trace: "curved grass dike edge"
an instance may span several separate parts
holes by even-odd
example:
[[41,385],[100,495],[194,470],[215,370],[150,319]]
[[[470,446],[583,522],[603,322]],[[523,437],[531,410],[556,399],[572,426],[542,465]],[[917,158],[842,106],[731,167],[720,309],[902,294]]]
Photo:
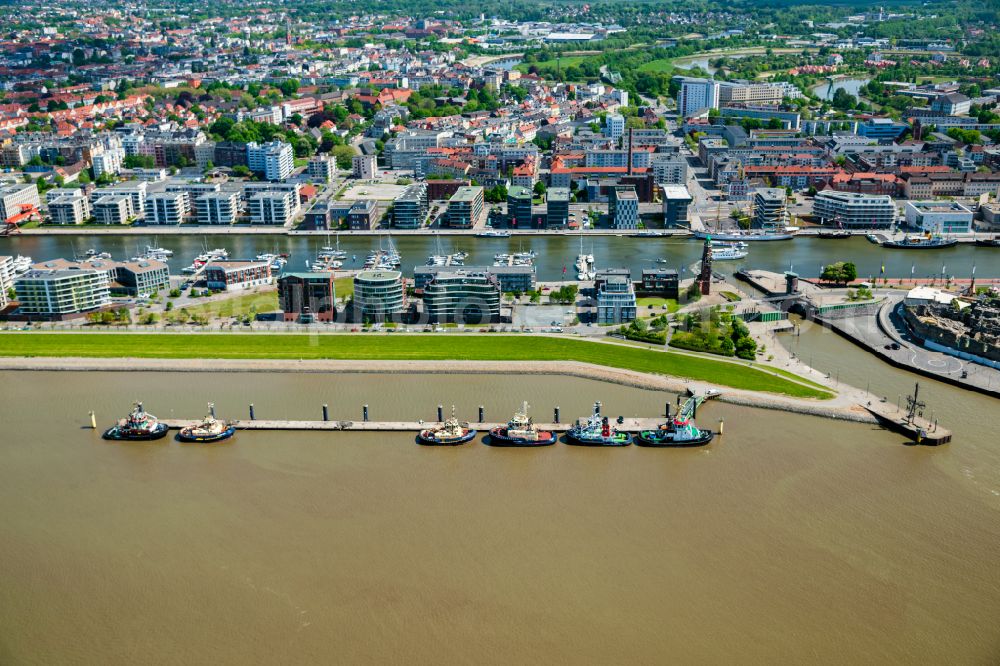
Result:
[[12,357],[150,358],[173,359],[395,360],[448,361],[580,361],[609,367],[708,382],[738,389],[767,392],[803,398],[830,399],[833,394],[768,371],[736,363],[694,356],[579,340],[536,336],[489,335],[460,338],[376,335],[219,334],[123,333],[7,333],[0,335],[0,356]]

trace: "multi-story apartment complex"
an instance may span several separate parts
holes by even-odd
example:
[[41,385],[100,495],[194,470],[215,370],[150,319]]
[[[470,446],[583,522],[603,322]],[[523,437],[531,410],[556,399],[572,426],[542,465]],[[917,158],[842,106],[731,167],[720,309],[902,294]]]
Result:
[[146,225],[177,225],[182,223],[190,212],[190,204],[188,192],[163,192],[150,195],[146,198],[144,220]]
[[401,273],[397,271],[363,271],[354,276],[354,304],[358,317],[371,320],[380,321],[402,314],[405,307],[405,291]]
[[51,223],[62,225],[79,225],[87,221],[92,216],[90,200],[83,195],[81,190],[74,190],[70,193],[60,194],[48,202],[48,210]]
[[609,218],[614,228],[619,229],[637,229],[639,220],[638,198],[634,186],[614,186],[610,188],[608,202]]
[[196,217],[198,224],[211,225],[234,225],[239,215],[239,195],[235,192],[215,192],[200,195],[195,200]]
[[664,223],[664,227],[673,227],[689,223],[688,212],[688,207],[692,203],[693,199],[686,186],[681,185],[669,185],[662,188]]
[[781,228],[787,225],[788,219],[787,205],[786,201],[787,195],[785,190],[780,188],[757,188],[754,192],[752,201],[753,209],[752,224],[754,228],[769,230]]
[[448,226],[454,228],[471,228],[480,221],[484,212],[484,192],[481,186],[464,186],[458,188],[448,203],[447,218]]
[[335,306],[336,300],[333,273],[326,271],[308,272],[283,273],[278,279],[278,293],[279,305],[285,321],[297,321],[301,323],[311,323],[317,321],[332,321],[336,313]]
[[370,199],[354,201],[347,213],[347,224],[350,229],[359,230],[363,230],[372,229],[378,222],[380,215],[380,209],[376,200]]
[[272,283],[272,277],[269,263],[260,261],[220,261],[207,264],[204,269],[203,274],[206,285],[209,289],[216,290],[231,291],[240,290]]
[[355,155],[352,159],[352,176],[356,179],[367,180],[374,179],[377,175],[377,163],[375,155]]
[[830,190],[824,190],[816,195],[814,201],[813,214],[823,224],[846,228],[889,228],[895,223],[897,211],[892,199],[887,195],[876,195]]
[[546,192],[546,225],[551,228],[564,228],[569,225],[570,213],[570,204],[571,194],[568,188],[549,188]]
[[721,106],[732,103],[753,104],[777,104],[781,102],[784,96],[784,92],[780,86],[768,83],[726,82],[718,82],[718,101]]
[[295,208],[293,204],[293,193],[285,190],[258,191],[249,198],[248,203],[251,224],[284,226],[292,221]]
[[89,195],[89,199],[92,206],[100,198],[107,195],[128,195],[132,200],[132,214],[137,217],[144,215],[148,186],[148,182],[134,181],[121,183],[108,187],[94,188]]
[[682,77],[673,77],[678,81],[680,86],[677,99],[677,111],[680,118],[685,118],[703,109],[719,109],[719,83],[709,79]]
[[247,143],[247,158],[248,168],[252,171],[263,174],[264,178],[270,181],[282,181],[290,176],[294,168],[294,152],[290,144],[279,141],[272,142],[260,145],[255,142]]
[[336,174],[336,161],[332,156],[326,155],[318,155],[309,159],[307,166],[307,173],[310,178],[316,181],[323,182],[330,182]]
[[26,208],[38,208],[41,204],[37,186],[33,183],[19,183],[0,186],[0,223],[21,214]]
[[512,186],[508,188],[507,199],[507,211],[508,225],[520,228],[530,228],[532,225],[532,202],[533,194],[532,190],[522,186]]
[[676,154],[656,154],[652,156],[650,164],[654,183],[661,186],[668,185],[684,185],[687,181],[687,161],[683,156]]
[[57,319],[101,309],[111,305],[109,272],[105,270],[78,267],[70,268],[45,268],[43,264],[41,268],[33,268],[18,278],[15,284],[15,288],[19,305],[19,313]]
[[409,185],[405,191],[394,199],[392,213],[392,225],[397,228],[406,229],[416,229],[422,226],[427,217],[428,209],[428,190],[426,182],[417,182]]
[[95,223],[107,225],[121,225],[128,224],[134,217],[131,197],[121,194],[116,195],[103,195],[93,203],[92,213]]
[[597,300],[597,320],[599,324],[619,324],[633,321],[637,315],[637,303],[633,284],[630,278],[614,274],[603,281],[598,291]]
[[9,303],[9,292],[13,287],[13,257],[9,256],[0,256],[0,310],[5,309]]
[[496,276],[485,271],[477,272],[454,268],[447,272],[440,272],[424,287],[423,294],[424,311],[430,322],[454,322],[476,324],[498,321],[500,316],[501,288],[500,283]]
[[[500,266],[465,266],[461,269],[470,273],[488,273],[496,277],[500,285],[501,291],[505,293],[516,292],[522,293],[534,290],[536,286],[536,271],[534,265],[502,265]],[[424,266],[414,267],[414,288],[418,290],[422,289],[441,272],[455,271],[454,267],[450,267],[434,265],[430,266]]]
[[624,135],[626,123],[624,116],[617,114],[610,114],[606,117],[605,124],[605,131],[608,137],[614,141],[618,141]]

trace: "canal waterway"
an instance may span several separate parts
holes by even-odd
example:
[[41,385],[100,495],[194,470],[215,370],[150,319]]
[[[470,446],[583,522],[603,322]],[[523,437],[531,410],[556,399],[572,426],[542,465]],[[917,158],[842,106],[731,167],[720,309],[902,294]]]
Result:
[[[259,418],[318,418],[326,402],[333,418],[356,419],[367,402],[373,418],[432,419],[437,404],[451,405],[466,419],[484,404],[488,418],[502,418],[527,399],[540,420],[558,403],[565,418],[586,414],[597,398],[611,415],[656,415],[672,395],[574,378],[453,375],[0,372],[7,398],[0,404],[0,568],[5,572],[0,604],[0,664],[326,663],[473,663],[773,663],[798,657],[810,663],[993,663],[1000,654],[1000,567],[1000,458],[995,429],[996,401],[922,379],[922,394],[955,433],[955,443],[937,448],[905,446],[899,436],[873,427],[709,402],[698,413],[703,427],[725,418],[725,435],[704,449],[493,449],[478,442],[455,448],[422,448],[405,434],[244,432],[225,445],[109,444],[87,427],[89,409],[107,426],[138,397],[160,417],[199,417],[211,399],[220,415],[243,417],[253,401]],[[782,338],[799,356],[890,399],[911,388],[913,377],[879,363],[828,331],[805,324],[801,337]]]
[[[978,277],[1000,277],[1000,250],[963,244],[947,249],[924,251],[886,250],[860,237],[835,240],[804,237],[788,241],[751,243],[749,256],[742,261],[716,263],[716,270],[726,271],[746,267],[780,272],[791,269],[806,277],[817,277],[823,265],[844,260],[855,262],[860,276],[878,276],[884,264],[887,277],[917,277],[940,276],[942,271],[960,278],[968,277],[976,264]],[[109,253],[117,260],[134,256],[148,245],[161,246],[175,252],[168,264],[176,275],[206,248],[226,248],[234,259],[247,259],[266,252],[288,253],[290,259],[285,270],[305,270],[323,245],[336,243],[334,237],[245,236],[112,236],[97,238],[52,235],[0,238],[0,254],[29,255],[36,261],[81,256],[90,248]],[[464,251],[470,253],[465,263],[470,266],[492,265],[494,254],[531,250],[537,253],[536,263],[539,280],[560,280],[565,276],[575,277],[574,262],[581,249],[578,236],[546,236],[498,239],[429,235],[392,237],[402,255],[404,275],[412,275],[414,265],[422,265],[431,253]],[[635,270],[656,266],[685,269],[701,258],[702,242],[695,239],[596,236],[583,238],[583,252],[594,254],[598,267],[630,266]],[[339,246],[350,254],[344,269],[360,268],[369,251],[387,243],[386,237],[342,236]]]

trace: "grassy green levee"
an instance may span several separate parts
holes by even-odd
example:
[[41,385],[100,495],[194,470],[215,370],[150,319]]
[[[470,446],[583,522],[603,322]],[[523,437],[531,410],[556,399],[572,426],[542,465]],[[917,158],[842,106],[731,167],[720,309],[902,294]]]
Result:
[[740,389],[763,391],[799,397],[829,399],[832,393],[746,365],[673,353],[572,339],[510,335],[429,336],[411,335],[342,335],[121,333],[0,333],[0,356],[37,357],[57,357],[199,359],[255,359],[420,360],[547,361],[575,360],[616,368],[699,380]]

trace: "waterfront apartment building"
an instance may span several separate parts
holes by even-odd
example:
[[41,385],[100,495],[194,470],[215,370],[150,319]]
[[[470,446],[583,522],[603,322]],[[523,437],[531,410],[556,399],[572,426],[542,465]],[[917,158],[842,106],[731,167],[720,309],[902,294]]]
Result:
[[679,299],[679,275],[676,270],[668,269],[654,268],[650,269],[642,269],[640,282],[636,289],[637,295],[674,299]]
[[290,176],[294,168],[294,152],[290,144],[276,140],[265,144],[260,145],[255,142],[247,143],[247,163],[250,170],[263,175],[266,180],[273,181],[282,181]]
[[787,195],[785,190],[781,188],[757,188],[753,193],[753,213],[751,222],[754,229],[774,230],[785,227],[788,222],[788,216],[786,199]]
[[0,186],[0,224],[20,214],[28,207],[39,208],[41,203],[37,186],[33,183],[19,183]]
[[813,214],[821,224],[850,229],[854,228],[889,229],[895,222],[897,214],[895,204],[889,195],[875,195],[852,192],[843,192],[832,190],[824,190],[816,195],[814,201]]
[[405,311],[405,289],[401,273],[398,271],[380,270],[378,271],[363,271],[354,276],[354,306],[356,313],[359,318],[377,321],[381,321],[399,316]]
[[79,267],[65,268],[47,268],[43,267],[31,269],[17,279],[15,288],[19,304],[18,313],[49,319],[60,319],[99,310],[111,305],[109,272],[105,270]]
[[973,218],[973,211],[954,201],[938,200],[930,201],[907,201],[904,205],[904,214],[906,225],[911,228],[927,233],[936,235],[965,234],[972,232]]
[[335,307],[336,299],[333,273],[328,271],[304,272],[283,273],[278,279],[278,298],[284,321],[297,321],[301,323],[312,323],[318,321],[328,322],[333,320],[336,313]]
[[0,310],[5,309],[9,303],[9,292],[13,287],[13,278],[14,274],[13,257],[9,256],[0,256]]
[[512,186],[508,188],[507,199],[507,217],[509,226],[519,228],[530,228],[532,225],[532,203],[533,193],[531,189],[521,186]]
[[608,277],[602,284],[597,294],[597,319],[599,324],[621,324],[633,321],[637,315],[637,303],[633,285],[630,278],[617,275]]
[[662,188],[664,223],[664,227],[674,227],[689,223],[688,210],[693,198],[685,185],[669,185]]
[[93,205],[92,212],[94,223],[108,225],[121,225],[128,224],[134,217],[134,211],[132,207],[132,198],[126,195],[121,194],[117,195],[105,195],[96,200]]
[[[460,269],[470,273],[488,273],[496,277],[503,293],[522,292],[532,291],[537,287],[535,265],[502,265],[500,266],[464,266]],[[438,274],[456,270],[455,267],[431,265],[414,267],[414,288],[418,290],[424,289]]]
[[144,214],[148,187],[148,182],[133,181],[133,182],[120,183],[109,187],[94,188],[89,195],[89,200],[92,206],[99,198],[108,195],[128,195],[132,200],[132,210],[134,216],[139,217]]
[[638,199],[634,186],[615,186],[610,188],[608,202],[609,218],[614,228],[631,230],[638,229],[639,217]]
[[458,188],[449,201],[447,212],[447,223],[450,228],[470,228],[476,225],[482,218],[485,211],[483,186],[464,186]]
[[292,200],[293,192],[274,190],[256,193],[249,198],[248,205],[251,224],[263,225],[282,226],[289,224],[292,220],[295,208]]
[[499,321],[500,316],[501,286],[496,276],[484,271],[474,272],[463,269],[452,268],[446,272],[440,272],[424,287],[423,294],[424,312],[431,323],[444,322],[453,322],[469,324],[480,324]]
[[416,229],[421,227],[427,218],[428,210],[428,188],[426,182],[415,182],[408,186],[404,192],[394,199],[392,213],[392,226],[401,229]]
[[239,195],[235,192],[215,192],[198,196],[195,200],[196,217],[198,224],[209,225],[234,225],[239,215]]
[[353,178],[363,180],[369,180],[377,177],[377,159],[375,155],[357,155],[352,157],[352,174]]
[[349,228],[353,230],[368,230],[373,228],[377,225],[380,215],[380,209],[376,200],[370,199],[354,201],[347,213],[347,223]]
[[79,225],[84,223],[92,216],[90,200],[82,194],[82,190],[74,190],[70,193],[62,194],[50,200],[48,204],[49,217],[52,224],[65,225]]
[[569,188],[551,187],[546,192],[546,225],[550,228],[565,228],[569,226],[570,212],[570,201],[571,197]]
[[318,155],[309,159],[307,166],[307,174],[310,179],[320,182],[327,183],[331,181],[336,175],[336,161],[332,156],[326,155]]
[[264,261],[216,261],[205,266],[203,274],[207,288],[211,290],[235,291],[272,283],[270,264]]
[[187,192],[163,192],[150,195],[145,199],[145,209],[144,222],[148,225],[180,225],[190,213],[190,200]]
[[719,109],[719,83],[709,79],[695,78],[679,76],[672,79],[679,82],[679,89],[677,99],[677,112],[681,119],[686,118],[703,109]]
[[170,284],[169,275],[169,269],[166,263],[149,259],[139,261],[111,262],[109,267],[112,281],[110,287],[112,294],[142,298],[147,298],[155,293],[169,289]]

